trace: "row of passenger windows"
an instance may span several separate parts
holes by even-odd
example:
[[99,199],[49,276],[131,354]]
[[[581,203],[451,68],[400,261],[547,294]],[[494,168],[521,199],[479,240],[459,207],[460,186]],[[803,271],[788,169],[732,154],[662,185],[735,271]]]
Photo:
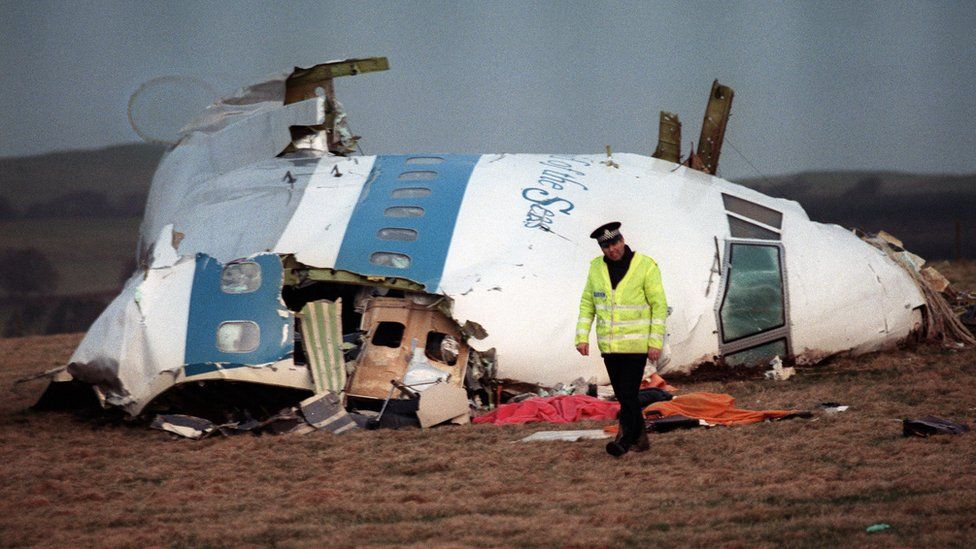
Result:
[[[375,265],[399,269],[408,269],[412,263],[409,255],[397,252],[379,251],[371,254],[370,262]],[[377,236],[378,240],[410,242],[416,241],[419,233],[413,229],[397,227],[385,227],[378,231]],[[424,207],[413,205],[388,206],[384,211],[384,216],[391,218],[404,218],[421,217],[425,215]],[[427,187],[413,186],[394,189],[391,193],[391,199],[419,199],[429,197],[432,191]],[[396,178],[401,181],[434,181],[438,176],[438,172],[431,170],[411,170],[400,173]],[[445,159],[438,157],[412,157],[407,159],[405,163],[409,165],[434,165],[442,163]]]
[[[226,265],[221,274],[221,291],[230,294],[242,294],[256,291],[261,285],[261,267],[255,262],[240,262]],[[410,268],[411,258],[405,254],[392,252],[374,252],[370,258],[370,262],[376,265],[402,269]],[[386,227],[379,230],[376,235],[379,240],[410,242],[418,240],[418,232],[414,229],[395,227]],[[384,213],[385,217],[398,218],[423,217],[425,210],[419,206],[393,206],[385,209]],[[432,191],[426,187],[401,187],[391,191],[391,199],[415,199],[429,197]],[[412,170],[400,173],[397,179],[407,181],[429,181],[437,178],[437,172],[430,170]],[[434,165],[444,162],[442,157],[411,157],[406,160],[406,164],[421,165]]]

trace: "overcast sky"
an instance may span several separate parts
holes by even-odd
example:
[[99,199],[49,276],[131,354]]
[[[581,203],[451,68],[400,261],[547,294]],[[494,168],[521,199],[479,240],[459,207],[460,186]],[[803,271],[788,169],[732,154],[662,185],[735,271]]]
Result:
[[710,85],[714,78],[736,90],[729,132],[719,174],[732,179],[813,170],[854,169],[941,173],[976,172],[976,5],[972,2],[525,2],[284,2],[109,2],[0,0],[0,156],[32,155],[57,150],[93,148],[139,140],[125,114],[130,96],[142,83],[162,75],[193,75],[224,91],[288,68],[348,57],[389,56],[391,71],[340,79],[335,86],[367,154],[414,152],[601,152],[608,143],[614,150],[649,154],[656,145],[658,110],[678,112],[684,124],[684,153],[697,138]]

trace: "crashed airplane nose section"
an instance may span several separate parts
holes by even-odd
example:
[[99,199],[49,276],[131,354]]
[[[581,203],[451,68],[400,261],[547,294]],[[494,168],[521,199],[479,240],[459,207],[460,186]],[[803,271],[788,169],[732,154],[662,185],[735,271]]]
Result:
[[[326,300],[340,298],[350,307],[361,287],[371,286],[450,297],[455,322],[475,321],[489,332],[485,340],[471,342],[477,349],[497,349],[498,377],[553,384],[581,377],[604,379],[599,357],[579,357],[572,346],[579,289],[595,249],[584,236],[612,211],[635,248],[658,259],[672,312],[667,321],[666,371],[688,371],[701,362],[722,359],[731,364],[756,364],[775,356],[812,358],[843,351],[870,351],[905,338],[918,324],[925,300],[905,271],[882,253],[839,227],[811,223],[796,203],[772,199],[739,186],[652,158],[616,154],[613,167],[603,164],[600,156],[486,155],[478,158],[441,156],[442,164],[426,165],[419,176],[407,157],[322,158],[293,192],[302,194],[280,234],[261,233],[265,225],[204,241],[192,237],[201,217],[175,218],[174,228],[187,235],[178,244],[179,260],[137,276],[94,327],[73,358],[72,374],[105,388],[110,402],[136,409],[161,386],[214,375],[274,384],[312,388],[307,368],[293,363],[291,322],[305,297],[285,308],[281,291],[310,291],[320,284]],[[226,271],[252,265],[261,275],[255,290],[229,290],[219,282],[243,277]],[[218,226],[239,201],[215,194],[211,223]],[[234,260],[249,241],[276,241],[272,252]],[[438,166],[455,162],[465,165],[464,177],[443,176]],[[293,164],[282,159],[278,172],[290,172]],[[166,247],[167,227],[153,250]],[[343,334],[360,328],[355,321],[344,324]],[[292,257],[284,273],[278,257]],[[225,340],[249,340],[226,347]],[[549,179],[562,178],[557,191]],[[342,271],[355,277],[342,281]]]
[[[141,234],[141,268],[95,324],[71,358],[70,374],[95,386],[106,401],[135,414],[171,386],[193,381],[220,379],[317,390],[315,360],[325,360],[338,383],[375,399],[383,390],[387,354],[395,378],[417,363],[440,371],[456,386],[488,376],[554,385],[582,377],[606,382],[599,356],[580,357],[574,349],[578,303],[590,260],[600,252],[586,235],[609,219],[620,220],[629,245],[657,260],[670,307],[661,371],[688,371],[705,361],[754,366],[775,357],[812,361],[837,352],[874,350],[904,339],[919,326],[927,302],[911,276],[889,256],[841,228],[811,222],[797,203],[770,197],[672,162],[638,155],[539,155],[535,154],[340,156],[352,139],[330,85],[325,96],[286,94],[285,76],[247,89],[215,106],[185,130],[182,141],[164,157],[154,179]],[[342,303],[332,314],[333,334],[319,341],[302,312],[309,304]],[[343,334],[349,342],[365,338],[360,358],[343,357],[339,350]],[[392,341],[382,322],[405,324]],[[388,313],[369,314],[382,302]],[[417,306],[438,315],[417,315]],[[466,368],[473,360],[488,368]]]

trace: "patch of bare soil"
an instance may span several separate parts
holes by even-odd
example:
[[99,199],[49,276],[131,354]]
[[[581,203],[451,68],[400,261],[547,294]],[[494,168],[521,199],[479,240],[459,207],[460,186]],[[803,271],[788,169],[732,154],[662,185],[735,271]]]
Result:
[[[605,454],[602,441],[521,443],[515,441],[539,430],[597,428],[606,424],[444,427],[432,430],[358,431],[344,435],[214,438],[194,443],[137,425],[99,422],[65,413],[27,411],[45,387],[42,381],[13,385],[15,379],[65,362],[81,335],[0,339],[0,546],[131,546],[488,545],[613,546],[771,545],[967,546],[976,538],[976,432],[924,439],[901,437],[901,418],[932,414],[971,425],[976,417],[976,350],[954,351],[928,347],[857,358],[840,358],[820,367],[803,368],[789,381],[740,380],[681,384],[681,392],[708,391],[732,394],[742,408],[815,410],[814,418],[651,435],[652,451],[614,459]],[[830,401],[850,405],[849,411],[830,415],[816,411],[819,403]],[[890,529],[867,534],[867,526],[888,523]]]

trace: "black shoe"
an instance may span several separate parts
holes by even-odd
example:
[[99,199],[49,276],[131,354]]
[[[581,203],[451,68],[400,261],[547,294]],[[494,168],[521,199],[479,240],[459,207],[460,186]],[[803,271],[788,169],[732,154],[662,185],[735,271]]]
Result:
[[633,447],[634,452],[641,452],[649,450],[650,446],[649,440],[646,432],[642,432]]
[[606,445],[606,452],[611,455],[615,457],[619,457],[623,455],[627,452],[629,448],[621,443],[617,441],[612,441]]

